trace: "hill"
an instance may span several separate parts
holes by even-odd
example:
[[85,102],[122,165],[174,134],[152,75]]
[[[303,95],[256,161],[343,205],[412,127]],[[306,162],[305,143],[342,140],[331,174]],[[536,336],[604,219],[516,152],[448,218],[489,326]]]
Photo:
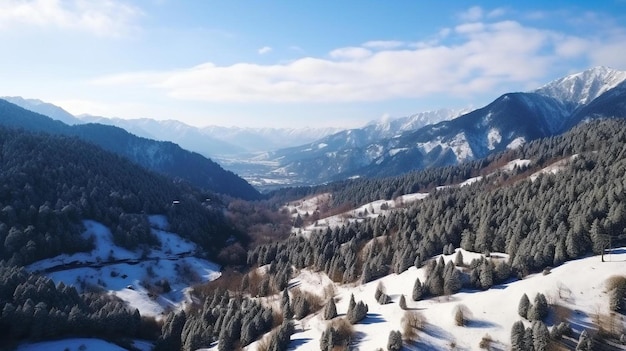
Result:
[[216,163],[204,157],[197,153],[189,152],[170,142],[161,142],[135,136],[120,128],[96,124],[79,124],[71,126],[42,115],[22,108],[0,99],[0,125],[32,131],[78,137],[124,157],[146,168],[174,178],[179,178],[199,187],[205,188],[214,192],[246,199],[257,199],[261,196],[255,189],[244,180],[233,173],[225,170]]

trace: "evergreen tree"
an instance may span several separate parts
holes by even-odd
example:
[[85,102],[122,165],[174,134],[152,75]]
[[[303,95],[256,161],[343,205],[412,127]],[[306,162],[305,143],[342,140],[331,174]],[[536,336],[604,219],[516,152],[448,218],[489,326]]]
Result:
[[412,300],[414,301],[418,301],[422,298],[423,292],[423,288],[421,282],[419,278],[416,278],[416,280],[413,287],[412,294]]
[[482,264],[480,268],[479,274],[480,284],[481,289],[486,290],[493,286],[493,267],[490,260],[485,259]]
[[398,331],[391,331],[388,338],[388,342],[387,347],[388,351],[400,351],[402,348],[402,334]]
[[368,306],[361,301],[359,301],[351,311],[350,309],[347,315],[348,320],[351,324],[355,324],[362,320],[367,314],[368,310]]
[[455,266],[459,267],[463,267],[464,266],[463,255],[461,250],[459,250],[456,255],[455,258],[455,262],[454,260]]
[[532,326],[533,330],[533,345],[535,351],[547,351],[550,339],[550,335],[548,330],[545,324],[541,321],[534,321]]
[[530,302],[528,296],[524,293],[521,298],[518,307],[518,314],[523,318],[529,319],[528,318],[528,313],[530,306]]
[[330,320],[336,317],[337,315],[336,305],[334,300],[335,299],[331,297],[325,307],[324,312],[324,319],[326,320]]
[[404,294],[402,294],[399,301],[399,307],[403,310],[407,310],[407,306],[406,301]]
[[542,293],[537,293],[534,299],[533,305],[529,308],[528,313],[528,319],[532,321],[536,321],[543,320],[547,315],[549,311],[548,309],[548,305],[546,297]]
[[517,321],[512,325],[511,336],[511,341],[512,351],[525,351],[524,342],[525,327],[522,321]]

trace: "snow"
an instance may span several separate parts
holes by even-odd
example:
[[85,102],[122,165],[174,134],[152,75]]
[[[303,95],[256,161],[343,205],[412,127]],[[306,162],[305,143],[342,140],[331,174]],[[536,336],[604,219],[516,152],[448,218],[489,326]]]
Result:
[[567,158],[556,162],[534,173],[529,177],[531,181],[535,181],[540,175],[545,174],[555,174],[559,172],[565,168],[571,160],[572,161],[579,156],[575,154]]
[[418,142],[417,147],[422,149],[424,153],[428,153],[438,146],[444,146],[441,142],[441,138],[439,137],[434,140],[427,142],[423,143],[419,143]]
[[491,129],[490,129],[487,135],[488,145],[488,149],[490,150],[494,150],[497,144],[501,143],[501,136],[499,130],[493,128]]
[[[315,231],[340,226],[346,223],[357,221],[362,221],[367,218],[374,218],[380,215],[401,207],[409,203],[420,200],[428,196],[428,193],[413,193],[400,196],[394,200],[377,200],[363,205],[357,208],[338,214],[326,217],[319,218],[316,222],[303,228],[292,228],[293,233],[307,236]],[[331,193],[324,193],[301,200],[288,203],[285,207],[291,214],[293,218],[307,214],[313,214],[321,206],[330,201],[331,197]],[[384,204],[389,209],[383,210],[382,208]]]
[[[159,316],[170,308],[179,308],[187,299],[187,288],[192,284],[217,279],[220,275],[220,267],[215,263],[195,257],[196,245],[191,242],[165,230],[168,226],[166,216],[149,216],[152,232],[159,240],[161,246],[147,250],[130,251],[115,245],[110,230],[102,224],[91,220],[84,221],[86,231],[81,235],[94,238],[95,247],[91,252],[68,255],[62,255],[36,262],[28,266],[27,270],[41,272],[57,283],[62,281],[67,285],[75,285],[80,292],[89,289],[103,289],[127,302],[130,307],[138,309],[141,314],[147,316]],[[170,285],[172,291],[165,293],[158,287],[159,283],[166,280]]]
[[559,100],[572,102],[580,105],[587,104],[605,92],[615,87],[626,80],[626,71],[620,71],[600,66],[588,70],[567,76],[551,82],[533,92],[543,95],[552,97]]
[[389,156],[394,156],[399,153],[402,152],[408,151],[410,149],[408,148],[397,148],[389,150]]
[[[100,339],[84,338],[72,338],[70,339],[66,339],[33,343],[28,343],[22,344],[17,347],[16,351],[38,351],[57,350],[80,351],[128,351],[126,349],[114,344]],[[152,344],[144,341],[137,341],[139,340],[133,342],[133,347],[142,351],[147,351],[152,349]]]
[[518,168],[525,167],[529,165],[530,165],[531,161],[526,159],[515,159],[515,160],[508,162],[505,166],[501,167],[501,170],[512,172],[517,166]]
[[524,137],[520,137],[516,138],[509,143],[506,148],[509,149],[516,149],[520,147],[526,143],[526,141]]
[[460,133],[455,136],[453,140],[449,142],[449,146],[455,154],[459,162],[465,161],[473,158],[473,153],[466,138],[465,133]]
[[[417,269],[413,267],[400,274],[393,274],[363,285],[343,285],[332,283],[324,273],[303,270],[290,283],[298,286],[302,289],[323,295],[323,291],[336,291],[335,298],[339,316],[345,315],[351,293],[357,301],[362,300],[370,307],[367,318],[354,326],[356,338],[355,347],[360,350],[386,349],[389,332],[393,330],[402,330],[401,320],[405,312],[398,305],[401,293],[406,297],[408,309],[421,312],[428,322],[425,331],[419,332],[419,342],[408,349],[440,350],[449,348],[453,342],[458,350],[477,350],[482,337],[489,334],[502,350],[509,347],[511,325],[521,319],[516,311],[521,297],[525,292],[532,301],[536,293],[544,293],[550,302],[555,302],[574,311],[569,318],[575,332],[580,333],[582,326],[588,327],[598,310],[608,312],[608,297],[603,286],[609,277],[624,274],[623,265],[626,260],[626,248],[615,249],[608,262],[601,262],[599,255],[568,262],[551,270],[548,275],[538,274],[530,275],[521,280],[513,280],[485,291],[464,290],[449,297],[432,298],[416,302],[410,299],[415,278],[425,281],[425,268]],[[320,312],[297,322],[295,334],[291,336],[291,346],[298,350],[319,350],[321,334],[329,322],[322,319]],[[466,306],[472,315],[467,326],[456,326],[454,322],[454,309],[461,304]],[[374,298],[376,288],[381,281],[392,300],[392,304],[379,305]],[[465,264],[482,255],[462,250]],[[508,259],[506,255],[495,253],[491,259],[498,260]],[[256,350],[256,342],[245,348],[250,351]],[[454,259],[454,255],[443,256],[446,261]],[[549,316],[547,324],[551,328],[553,317]]]

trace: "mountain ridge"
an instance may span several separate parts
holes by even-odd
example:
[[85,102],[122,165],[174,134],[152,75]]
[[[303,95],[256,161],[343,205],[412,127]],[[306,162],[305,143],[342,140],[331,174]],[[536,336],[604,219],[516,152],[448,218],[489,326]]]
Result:
[[232,172],[224,170],[215,162],[197,153],[190,152],[171,142],[156,141],[136,136],[121,128],[97,124],[78,124],[71,126],[43,115],[20,107],[5,100],[0,99],[0,124],[14,128],[21,128],[29,131],[78,137],[102,148],[127,158],[144,167],[168,176],[185,180],[199,187],[205,188],[214,192],[247,199],[256,199],[261,196],[250,184]]
[[325,153],[330,136],[310,144],[306,147],[280,150],[270,154],[267,160],[277,163],[274,174],[298,178],[301,183],[315,184],[362,176],[373,177],[396,175],[407,171],[454,164],[484,157],[492,153],[515,147],[535,139],[560,134],[583,120],[601,117],[626,117],[626,72],[600,67],[595,67],[588,70],[555,80],[531,92],[505,93],[487,105],[453,119],[425,126],[413,131],[407,131],[399,135],[367,143],[349,143],[350,135],[356,132],[346,133],[344,148]]

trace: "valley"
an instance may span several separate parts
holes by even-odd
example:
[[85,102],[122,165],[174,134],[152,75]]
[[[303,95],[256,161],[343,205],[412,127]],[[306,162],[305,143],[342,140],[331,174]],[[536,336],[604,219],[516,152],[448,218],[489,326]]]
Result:
[[325,130],[322,137],[303,145],[251,154],[217,156],[214,161],[175,144],[139,138],[118,127],[78,122],[71,126],[0,100],[2,184],[0,191],[0,334],[3,347],[20,350],[66,349],[175,350],[443,350],[511,350],[626,350],[626,277],[622,266],[626,259],[625,159],[626,121],[601,111],[622,112],[624,74],[601,67],[563,78],[530,93],[507,93],[477,111],[434,111],[338,132]]

